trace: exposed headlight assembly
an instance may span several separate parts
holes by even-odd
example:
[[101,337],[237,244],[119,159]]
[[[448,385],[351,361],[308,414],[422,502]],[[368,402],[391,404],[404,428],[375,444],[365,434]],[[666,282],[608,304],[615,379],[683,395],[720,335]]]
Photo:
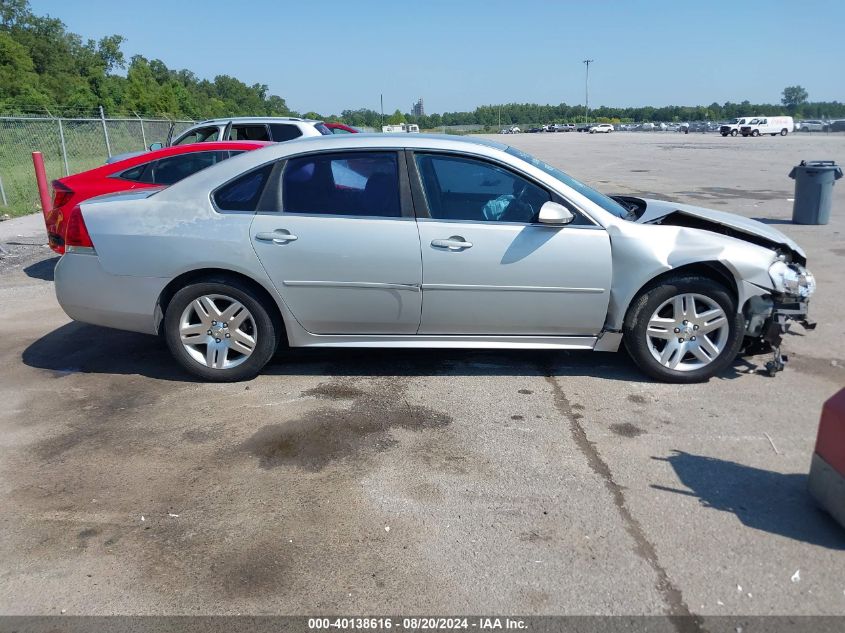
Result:
[[797,297],[808,298],[812,295],[816,287],[816,283],[813,275],[803,267],[796,264],[787,263],[779,260],[773,263],[769,269],[769,274],[775,288],[778,292]]

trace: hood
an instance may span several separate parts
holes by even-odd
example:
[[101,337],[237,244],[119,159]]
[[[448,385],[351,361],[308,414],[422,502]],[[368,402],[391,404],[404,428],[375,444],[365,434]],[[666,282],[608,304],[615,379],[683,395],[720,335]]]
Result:
[[708,230],[754,243],[768,248],[779,249],[787,248],[802,260],[806,259],[805,253],[792,239],[768,225],[742,216],[710,209],[660,200],[646,199],[644,212],[637,219],[637,223],[668,224]]

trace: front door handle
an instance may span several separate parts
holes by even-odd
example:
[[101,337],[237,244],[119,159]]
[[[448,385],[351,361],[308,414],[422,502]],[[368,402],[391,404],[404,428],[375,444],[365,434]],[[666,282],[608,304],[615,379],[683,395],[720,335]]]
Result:
[[460,251],[473,247],[472,243],[467,241],[461,236],[452,236],[446,239],[436,239],[431,241],[431,246],[435,248],[445,249],[452,251]]
[[277,229],[272,232],[264,232],[255,234],[255,239],[261,241],[271,242],[275,244],[283,244],[297,240],[298,236],[292,234],[288,231],[284,229]]

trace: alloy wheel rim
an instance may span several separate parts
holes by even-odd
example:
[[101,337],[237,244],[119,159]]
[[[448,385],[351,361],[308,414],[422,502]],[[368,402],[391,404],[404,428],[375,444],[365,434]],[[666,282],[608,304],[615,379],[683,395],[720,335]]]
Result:
[[728,320],[725,312],[717,302],[705,295],[694,293],[684,293],[675,296],[662,303],[653,313],[649,320],[645,335],[648,348],[654,359],[663,366],[673,370],[682,372],[698,370],[709,365],[717,359],[724,350],[730,333]]
[[257,330],[253,316],[241,302],[222,294],[201,295],[193,301],[183,310],[179,323],[179,334],[184,349],[193,360],[208,368],[220,370],[231,369],[244,363],[252,354],[257,344]]

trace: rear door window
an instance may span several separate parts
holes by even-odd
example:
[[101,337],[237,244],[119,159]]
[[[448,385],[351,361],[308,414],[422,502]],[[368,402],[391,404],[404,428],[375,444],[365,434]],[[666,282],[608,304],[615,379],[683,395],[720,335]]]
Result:
[[266,125],[260,124],[258,125],[233,125],[229,136],[230,140],[245,141],[271,141]]
[[286,124],[271,124],[270,126],[272,134],[272,140],[276,142],[282,142],[292,140],[301,136],[302,136],[302,132],[296,125]]
[[348,152],[333,154],[322,154],[289,159],[284,171],[282,188],[284,212],[289,213],[382,217],[401,217],[398,171],[398,160],[395,152],[377,152]]

